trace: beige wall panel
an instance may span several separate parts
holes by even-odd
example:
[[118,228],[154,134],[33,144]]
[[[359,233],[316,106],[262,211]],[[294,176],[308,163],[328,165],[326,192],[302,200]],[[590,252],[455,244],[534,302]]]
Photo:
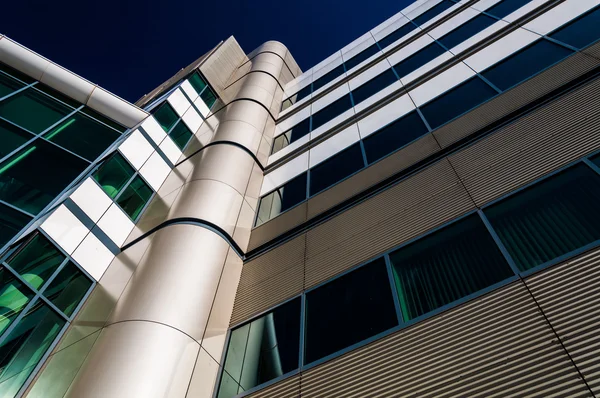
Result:
[[438,151],[439,147],[431,134],[427,134],[413,143],[373,165],[361,171],[355,175],[309,199],[308,204],[308,220],[343,201],[355,195],[373,185]]
[[284,65],[281,70],[281,72],[278,78],[278,80],[283,87],[284,87],[291,81],[295,78],[295,77],[287,65]]
[[211,398],[219,368],[219,366],[217,362],[201,348],[199,352],[192,377],[186,397],[189,398]]
[[132,242],[136,239],[143,235],[162,223],[166,220],[171,208],[177,197],[180,194],[181,188],[178,189],[163,197],[155,196],[136,224],[126,240],[124,245]]
[[252,250],[270,241],[283,233],[288,231],[294,227],[301,224],[306,221],[306,215],[307,203],[305,202],[300,204],[288,211],[253,229],[251,233],[248,250]]
[[554,336],[522,284],[516,283],[427,320],[307,371],[302,374],[302,398],[346,397],[479,397],[564,396],[564,391],[571,391],[570,396],[586,396],[585,388],[561,347],[554,340]]
[[281,108],[281,104],[283,99],[283,90],[280,86],[276,86],[276,91],[273,96],[272,102],[270,107],[270,111],[274,118],[277,118],[279,114]]
[[255,210],[247,202],[243,201],[235,229],[232,236],[233,240],[237,243],[241,250],[245,253],[247,250],[251,233],[251,231],[255,216]]
[[212,139],[219,124],[219,120],[217,116],[220,116],[220,114],[207,118],[195,134],[190,140],[183,152],[182,157],[178,160],[180,162],[190,156],[203,147],[212,141]]
[[600,65],[600,60],[578,53],[527,81],[489,101],[483,105],[433,132],[434,135],[442,147],[446,147],[488,125],[548,93],[566,83]]
[[[474,205],[463,187],[457,183],[451,186],[445,190],[402,211],[391,215],[383,221],[369,227],[331,247],[312,256],[307,253],[305,281],[305,288],[309,288],[382,253],[389,249],[474,209]],[[352,220],[348,220],[348,224],[342,225],[339,228],[351,228]],[[325,242],[324,247],[329,245]]]
[[235,72],[231,77],[227,84],[227,88],[230,84],[231,85],[244,76],[251,70],[252,66],[252,62],[248,61],[239,66],[237,70]]
[[565,346],[569,353],[596,395],[600,394],[600,364],[598,360],[600,353],[600,333],[598,333],[598,322],[600,318],[600,250],[594,250],[562,264],[529,277],[526,281],[528,286]]
[[258,102],[263,105],[267,109],[269,109],[271,105],[273,97],[276,91],[276,87],[279,87],[275,78],[265,73],[256,72],[258,73],[251,73],[240,79],[242,86],[236,96],[239,99],[250,99]]
[[294,78],[300,76],[302,73],[302,71],[289,51],[285,54],[284,60],[286,64],[290,69],[294,77]]
[[110,323],[138,320],[158,322],[179,330],[197,340],[201,341],[208,319],[229,246],[223,238],[209,230],[195,225],[179,225],[167,226],[155,233],[150,247],[127,286],[110,319]]
[[267,111],[260,105],[254,102],[242,100],[228,104],[224,110],[220,111],[220,120],[239,120],[251,124],[257,131],[263,131],[268,117],[270,117]]
[[253,167],[249,182],[245,194],[244,199],[255,211],[258,207],[258,202],[260,193],[260,189],[262,184],[263,178],[263,173],[259,165],[255,163]]
[[238,143],[248,149],[252,153],[256,155],[258,151],[262,135],[262,131],[260,131],[250,124],[237,120],[225,121],[219,125],[218,134],[213,141],[230,141]]
[[300,383],[301,385],[300,377],[296,375],[286,379],[282,381],[252,394],[248,395],[248,397],[257,398],[300,398]]
[[239,45],[232,35],[200,66],[200,70],[220,96],[223,89],[226,85],[230,77],[240,65],[241,65],[248,59]]
[[253,50],[248,56],[250,58],[256,57],[259,53],[266,52],[272,52],[277,54],[281,57],[284,58],[288,51],[285,45],[277,41],[267,41],[259,46],[259,47]]
[[[198,343],[179,331],[167,326],[150,322],[132,321],[111,325],[103,330],[89,357],[79,373],[67,396],[81,398],[93,397],[104,398],[125,398],[138,397],[151,398],[184,397],[186,393],[199,348]],[[87,388],[94,385],[93,389]]]

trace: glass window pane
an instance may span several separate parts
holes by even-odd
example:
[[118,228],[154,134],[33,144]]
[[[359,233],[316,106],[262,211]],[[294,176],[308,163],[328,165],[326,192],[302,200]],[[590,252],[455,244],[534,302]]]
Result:
[[364,163],[359,143],[357,143],[317,165],[310,170],[310,194],[313,195],[323,190],[349,176],[364,167]]
[[77,113],[70,116],[58,125],[45,134],[44,138],[57,144],[91,161],[95,160],[120,136],[119,132],[101,124],[80,113]]
[[307,174],[306,172],[291,180],[273,192],[261,198],[259,206],[258,216],[256,224],[257,226],[275,217],[306,199]]
[[124,133],[128,128],[106,117],[91,109],[87,107],[83,107],[80,112],[81,112],[113,128],[122,133]]
[[272,150],[272,154],[280,150],[308,134],[310,131],[310,117],[302,121],[284,133],[279,136],[275,138]]
[[312,129],[313,131],[341,114],[347,110],[352,108],[352,102],[351,104],[350,94],[347,94],[312,115]]
[[179,117],[171,106],[165,101],[163,104],[151,111],[157,121],[166,132],[170,130],[177,121]]
[[12,238],[31,221],[31,217],[24,214],[5,205],[0,204],[0,247],[4,246]]
[[519,269],[525,271],[582,247],[600,238],[600,209],[597,204],[600,199],[600,177],[586,165],[579,164],[571,168],[536,184],[487,208],[484,212]]
[[400,78],[402,78],[426,64],[445,52],[445,51],[437,42],[433,42],[409,57],[393,66]]
[[72,111],[72,109],[33,89],[29,88],[8,98],[0,103],[0,116],[36,134],[43,131],[61,119]]
[[495,23],[497,20],[486,15],[481,14],[466,22],[462,25],[448,33],[439,39],[438,39],[446,48],[451,49],[459,44],[475,35]]
[[432,129],[436,128],[488,100],[498,93],[477,76],[450,90],[419,108]]
[[365,150],[368,162],[371,163],[389,154],[428,132],[427,128],[416,111],[412,111],[398,120],[370,135],[363,140]]
[[0,164],[0,199],[32,214],[37,214],[82,173],[89,163],[41,139],[39,139]]
[[306,298],[306,321],[305,360],[306,364],[313,362],[387,330],[398,324],[392,292],[384,260],[381,258],[336,279],[307,293]]
[[69,317],[79,304],[92,285],[92,281],[72,262],[68,262],[45,290],[44,295],[58,308]]
[[384,72],[351,91],[354,102],[354,105],[356,105],[387,87],[392,84],[398,81],[396,76],[391,69]]
[[17,279],[14,275],[4,268],[0,268],[0,334],[4,332],[11,324],[33,297],[34,293],[24,284]]
[[14,397],[60,332],[66,322],[61,317],[38,300],[23,319],[16,326],[0,347],[0,397]]
[[332,70],[316,80],[312,83],[313,91],[315,91],[324,86],[338,77],[345,73],[343,64],[338,66]]
[[210,87],[207,87],[202,93],[200,96],[201,98],[210,110],[216,101],[216,96]]
[[65,259],[65,257],[49,240],[42,235],[37,233],[29,242],[23,246],[6,261],[25,280],[36,289],[40,289],[43,285]]
[[489,68],[482,73],[482,75],[503,91],[525,80],[573,53],[573,51],[555,44],[549,41],[541,39],[530,45],[524,49],[512,55]]
[[431,8],[422,14],[413,19],[413,20],[417,25],[421,25],[427,22],[443,12],[449,8],[454,5],[454,3],[446,0],[443,1],[436,5]]
[[29,84],[33,83],[35,81],[34,79],[15,69],[7,65],[0,62],[0,71],[1,71],[20,81],[24,83]]
[[532,0],[502,0],[494,6],[490,8],[485,11],[486,12],[497,17],[501,19],[509,15],[523,6],[530,2]]
[[512,271],[478,215],[475,214],[446,227],[390,254],[390,258],[403,319],[408,321],[502,281],[514,275]]
[[348,60],[344,62],[347,70],[348,71],[375,54],[379,52],[379,48],[376,43],[361,52],[357,54]]
[[196,72],[188,78],[189,82],[199,95],[207,85],[207,84],[203,78]]
[[138,216],[152,196],[153,192],[151,188],[144,182],[140,176],[136,176],[129,186],[124,190],[123,194],[119,196],[117,203],[127,215],[128,214],[132,220],[136,220]]
[[[243,326],[233,330],[230,336],[230,340],[227,350],[223,375],[219,384],[219,397],[230,398],[237,394],[283,375],[297,368],[299,359],[300,323],[300,312],[301,300],[297,298],[283,305]],[[235,388],[235,384],[240,385],[240,389]]]
[[24,144],[33,137],[33,135],[7,122],[0,120],[0,142],[2,143],[0,146],[0,158],[4,157],[19,147]]
[[102,187],[109,197],[114,199],[124,186],[131,178],[134,175],[135,171],[123,157],[119,153],[115,152],[110,158],[103,162],[101,166],[93,173],[93,177]]
[[34,86],[34,90],[42,92],[57,100],[58,100],[69,106],[73,109],[79,108],[82,104],[78,102],[58,91],[42,83],[39,83]]
[[172,129],[169,133],[169,135],[179,148],[183,150],[191,138],[193,134],[181,119]]
[[26,85],[4,74],[0,73],[0,98],[1,98],[25,86]]
[[393,32],[386,36],[378,42],[381,48],[383,49],[403,37],[417,28],[418,27],[411,22],[407,23]]
[[580,49],[586,47],[596,41],[600,38],[600,8],[596,8],[570,23],[556,30],[548,35],[550,37],[568,44]]

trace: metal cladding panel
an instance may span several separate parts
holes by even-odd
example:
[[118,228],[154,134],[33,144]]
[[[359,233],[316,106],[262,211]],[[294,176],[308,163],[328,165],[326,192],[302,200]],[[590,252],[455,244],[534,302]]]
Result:
[[521,282],[517,282],[435,317],[429,319],[302,373],[301,394],[303,398],[354,397],[508,397],[536,396],[540,397],[589,396],[589,392],[579,378],[574,368]]
[[236,324],[257,314],[279,303],[300,293],[303,289],[305,249],[305,235],[301,235],[247,263],[243,267],[231,319],[231,325]]
[[600,81],[596,81],[552,103],[548,106],[524,118],[449,158],[466,187],[478,206],[482,205],[565,165],[583,156],[600,148],[600,111],[596,100]]
[[433,132],[440,145],[446,147],[488,125],[517,110],[521,107],[544,96],[564,84],[582,75],[600,65],[600,60],[581,53],[577,53],[527,81],[503,93],[472,111],[445,125]]
[[577,366],[596,395],[600,394],[600,333],[598,333],[598,324],[600,320],[600,250],[596,249],[575,259],[528,278],[526,282],[529,288],[556,331]]
[[[429,230],[455,218],[473,209],[474,205],[462,185],[456,183],[441,192],[395,214],[391,214],[384,220],[377,224],[371,226],[313,256],[307,256],[305,278],[305,288],[313,286],[378,255]],[[393,197],[389,197],[388,203],[381,203],[381,209],[394,207]],[[364,213],[358,218],[373,215],[373,210],[364,205]],[[348,218],[346,223],[340,225],[340,230],[351,227],[353,220]],[[322,240],[335,239],[335,232],[324,238]],[[329,246],[326,241],[323,246]]]
[[301,224],[306,221],[306,213],[307,203],[304,202],[290,210],[253,229],[251,233],[248,250],[251,250],[267,242],[288,231],[294,227]]
[[257,398],[293,398],[300,397],[300,376],[297,375],[286,379],[280,382],[260,390],[255,393],[248,395],[248,397]]

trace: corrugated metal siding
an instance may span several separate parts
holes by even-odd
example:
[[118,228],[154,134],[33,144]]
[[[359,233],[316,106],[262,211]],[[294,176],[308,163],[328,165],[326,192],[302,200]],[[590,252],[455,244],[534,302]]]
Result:
[[568,359],[522,284],[518,282],[428,320],[302,373],[302,398],[346,397],[516,397],[533,396],[542,397],[589,396],[589,392]]
[[303,202],[292,209],[253,229],[251,232],[250,240],[248,250],[252,250],[297,226],[306,221],[307,203]]
[[600,316],[600,250],[597,249],[578,258],[526,279],[528,286],[571,356],[595,394],[600,395],[600,334],[599,330]]
[[289,398],[300,397],[300,377],[296,375],[282,381],[271,386],[265,388],[255,393],[248,395],[248,397],[257,398]]

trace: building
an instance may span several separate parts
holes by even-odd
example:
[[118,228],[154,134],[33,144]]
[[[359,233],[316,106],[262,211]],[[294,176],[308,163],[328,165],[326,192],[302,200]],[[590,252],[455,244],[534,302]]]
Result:
[[419,0],[304,73],[283,44],[269,41],[247,55],[231,36],[133,105],[6,38],[0,37],[0,242],[2,255],[0,396],[5,397],[366,397],[588,397],[600,395],[599,332],[600,298],[600,0]]

